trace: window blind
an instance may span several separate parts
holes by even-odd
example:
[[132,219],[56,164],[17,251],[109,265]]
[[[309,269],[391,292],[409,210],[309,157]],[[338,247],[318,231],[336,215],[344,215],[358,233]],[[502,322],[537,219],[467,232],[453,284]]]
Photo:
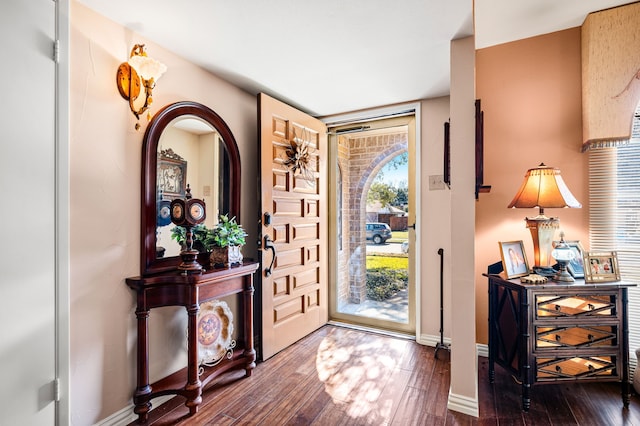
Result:
[[[640,138],[633,137],[629,143],[618,147],[593,150],[589,152],[589,235],[591,251],[617,251],[620,272],[623,280],[640,284]],[[635,352],[640,346],[640,287],[631,287],[628,291],[629,333],[630,362],[632,373],[637,367]],[[638,117],[634,121],[639,122]]]

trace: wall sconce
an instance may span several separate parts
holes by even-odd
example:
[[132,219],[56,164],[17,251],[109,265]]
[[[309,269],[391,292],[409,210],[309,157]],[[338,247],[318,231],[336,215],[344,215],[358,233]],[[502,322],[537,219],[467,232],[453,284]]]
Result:
[[536,274],[549,277],[554,276],[556,272],[550,265],[550,258],[555,230],[559,228],[559,218],[550,218],[544,215],[544,208],[580,208],[581,204],[574,197],[562,179],[559,169],[547,166],[542,163],[538,167],[528,170],[522,185],[508,207],[513,208],[528,208],[539,207],[539,216],[525,219],[532,236],[534,248],[535,262],[533,270]]
[[[138,120],[141,114],[148,110],[152,102],[152,91],[157,81],[167,69],[165,65],[154,59],[147,56],[144,48],[144,44],[136,44],[132,50],[128,62],[121,63],[117,71],[116,81],[119,92],[124,99],[128,100],[130,108],[132,112]],[[137,103],[142,87],[144,88],[144,103],[141,98]],[[139,122],[134,126],[137,131],[140,127]],[[151,119],[149,113],[147,118]]]

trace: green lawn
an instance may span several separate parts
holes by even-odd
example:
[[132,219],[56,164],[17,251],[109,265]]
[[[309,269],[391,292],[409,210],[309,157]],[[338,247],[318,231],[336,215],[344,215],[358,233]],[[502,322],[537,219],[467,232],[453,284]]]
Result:
[[391,243],[400,243],[408,239],[408,231],[392,231],[392,238],[388,240],[387,241]]
[[402,269],[408,269],[408,257],[401,257],[379,256],[366,256],[366,266],[367,270],[374,269],[391,269],[395,270]]

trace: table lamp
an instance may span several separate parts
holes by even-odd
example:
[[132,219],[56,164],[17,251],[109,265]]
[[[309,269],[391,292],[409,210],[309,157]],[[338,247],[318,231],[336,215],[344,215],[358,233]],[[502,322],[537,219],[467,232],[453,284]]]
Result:
[[544,276],[554,276],[556,272],[550,265],[550,258],[555,231],[559,228],[559,219],[546,217],[544,213],[544,208],[580,208],[581,204],[574,197],[562,179],[559,169],[541,163],[538,167],[528,170],[521,186],[514,198],[508,206],[510,208],[539,208],[539,214],[531,218],[525,218],[527,226],[530,230],[533,241],[535,263],[533,267],[533,273]]

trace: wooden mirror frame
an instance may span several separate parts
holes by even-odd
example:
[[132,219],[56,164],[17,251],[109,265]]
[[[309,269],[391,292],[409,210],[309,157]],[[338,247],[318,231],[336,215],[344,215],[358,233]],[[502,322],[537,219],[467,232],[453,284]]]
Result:
[[[156,251],[157,209],[157,176],[158,146],[160,138],[165,128],[177,118],[184,116],[195,116],[208,123],[218,132],[225,146],[229,160],[229,214],[236,217],[240,222],[240,157],[236,141],[231,131],[223,119],[211,109],[199,103],[185,101],[167,105],[154,116],[146,130],[143,141],[142,156],[141,218],[141,274],[145,275],[176,270],[180,260],[179,256],[163,258],[157,258]],[[201,253],[198,260],[202,265],[209,264],[208,253]]]

